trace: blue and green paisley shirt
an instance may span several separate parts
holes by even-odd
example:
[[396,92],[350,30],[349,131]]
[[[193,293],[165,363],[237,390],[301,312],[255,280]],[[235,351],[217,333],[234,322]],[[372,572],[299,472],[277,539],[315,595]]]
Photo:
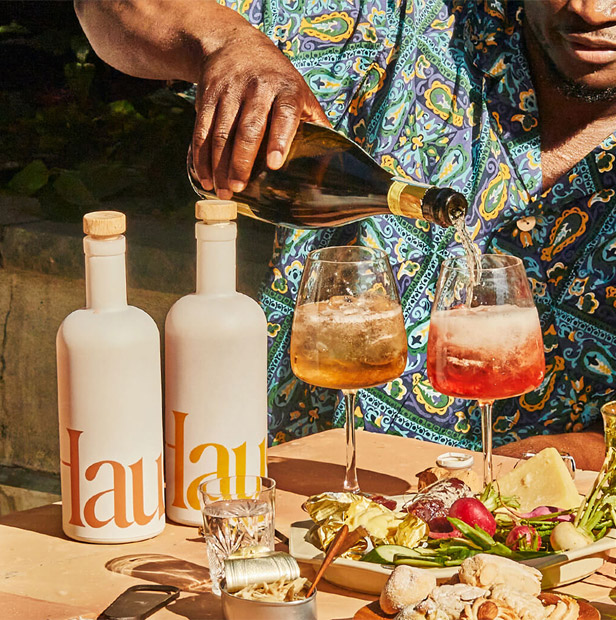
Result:
[[[494,444],[498,445],[535,434],[581,430],[599,418],[600,405],[614,397],[616,345],[616,133],[608,136],[547,191],[542,191],[541,156],[537,102],[522,42],[522,6],[519,1],[493,0],[226,0],[227,4],[263,30],[303,75],[335,128],[352,138],[393,174],[463,191],[472,206],[466,222],[475,242],[483,252],[512,253],[523,258],[543,325],[547,370],[541,387],[521,397],[496,402],[494,412]],[[383,386],[359,391],[357,412],[367,430],[422,438],[446,444],[480,449],[480,414],[472,402],[441,395],[432,388],[426,374],[426,350],[431,304],[442,259],[462,252],[453,230],[394,216],[382,216],[341,228],[312,231],[278,229],[267,281],[262,288],[261,301],[269,322],[269,439],[274,443],[326,429],[343,422],[340,394],[302,383],[290,368],[289,345],[294,302],[307,252],[319,247],[352,243],[383,248],[388,254],[399,286],[408,337],[408,362],[403,376]]]

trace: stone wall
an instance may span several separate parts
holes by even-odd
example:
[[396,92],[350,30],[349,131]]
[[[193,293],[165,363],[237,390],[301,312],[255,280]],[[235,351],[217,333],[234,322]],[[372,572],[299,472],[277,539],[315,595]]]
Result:
[[[39,218],[36,200],[0,196],[0,513],[26,508],[59,497],[59,461],[55,354],[55,334],[64,317],[85,304],[84,267],[81,225],[47,221]],[[162,335],[166,313],[176,299],[194,290],[195,266],[194,220],[188,215],[181,221],[172,221],[151,217],[127,217],[127,244],[128,302],[145,310],[154,318]],[[238,223],[238,290],[255,297],[266,268],[273,242],[273,227],[242,217]]]

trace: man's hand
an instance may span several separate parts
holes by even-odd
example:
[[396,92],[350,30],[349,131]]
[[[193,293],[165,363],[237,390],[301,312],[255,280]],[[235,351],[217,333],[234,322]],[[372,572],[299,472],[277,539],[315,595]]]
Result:
[[267,135],[267,166],[275,169],[280,167],[287,155],[299,122],[305,120],[329,125],[326,117],[301,75],[271,41],[236,12],[211,0],[74,0],[76,12],[90,43],[101,58],[118,69],[131,75],[152,79],[176,79],[198,83],[195,127],[192,146],[195,169],[205,190],[215,189],[220,198],[230,198],[233,191],[241,191],[248,179],[263,137]]
[[199,78],[196,108],[197,114],[192,147],[194,166],[205,190],[215,190],[219,198],[228,199],[245,187],[263,138],[267,133],[267,166],[276,170],[283,164],[300,121],[306,120],[329,125],[326,116],[302,77],[283,54],[261,33],[252,28],[204,58]]

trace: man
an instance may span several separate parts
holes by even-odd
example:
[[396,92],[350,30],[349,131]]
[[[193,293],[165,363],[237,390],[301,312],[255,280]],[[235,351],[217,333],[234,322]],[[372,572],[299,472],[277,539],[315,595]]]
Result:
[[[602,460],[601,432],[570,435],[598,422],[600,405],[614,397],[616,346],[616,133],[616,0],[421,0],[393,3],[382,0],[298,3],[275,0],[227,1],[242,14],[208,0],[127,0],[123,2],[76,1],[77,14],[95,50],[105,60],[124,72],[147,78],[187,80],[198,84],[193,149],[202,184],[225,199],[243,188],[262,138],[266,136],[269,167],[281,166],[300,119],[329,123],[359,143],[392,173],[464,191],[473,207],[466,222],[480,250],[515,254],[523,258],[542,320],[547,362],[546,378],[538,390],[521,397],[495,403],[494,440],[505,452],[518,453],[548,444],[571,451],[583,436],[578,458],[583,466],[596,465]],[[365,428],[476,448],[480,443],[479,415],[467,401],[441,396],[430,387],[424,367],[430,307],[441,259],[461,251],[452,231],[398,218],[384,216],[334,230],[302,231],[278,230],[271,273],[261,296],[270,326],[270,433],[274,442],[316,431],[342,420],[337,394],[304,385],[292,375],[287,354],[294,299],[306,253],[316,247],[348,243],[375,245],[388,251],[400,290],[409,338],[409,360],[403,377],[383,387],[361,391],[358,399]]]

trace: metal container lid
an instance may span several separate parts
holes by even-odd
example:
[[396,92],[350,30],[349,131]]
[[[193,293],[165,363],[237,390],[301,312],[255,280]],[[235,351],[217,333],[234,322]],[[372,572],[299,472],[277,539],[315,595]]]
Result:
[[472,468],[474,461],[473,455],[456,452],[447,452],[439,456],[436,461],[438,466],[450,470],[462,470]]
[[231,593],[236,592],[246,586],[261,583],[271,583],[280,579],[291,580],[297,579],[300,575],[300,568],[294,557],[287,553],[281,552],[273,552],[262,556],[229,558],[224,561],[224,572],[227,591]]

